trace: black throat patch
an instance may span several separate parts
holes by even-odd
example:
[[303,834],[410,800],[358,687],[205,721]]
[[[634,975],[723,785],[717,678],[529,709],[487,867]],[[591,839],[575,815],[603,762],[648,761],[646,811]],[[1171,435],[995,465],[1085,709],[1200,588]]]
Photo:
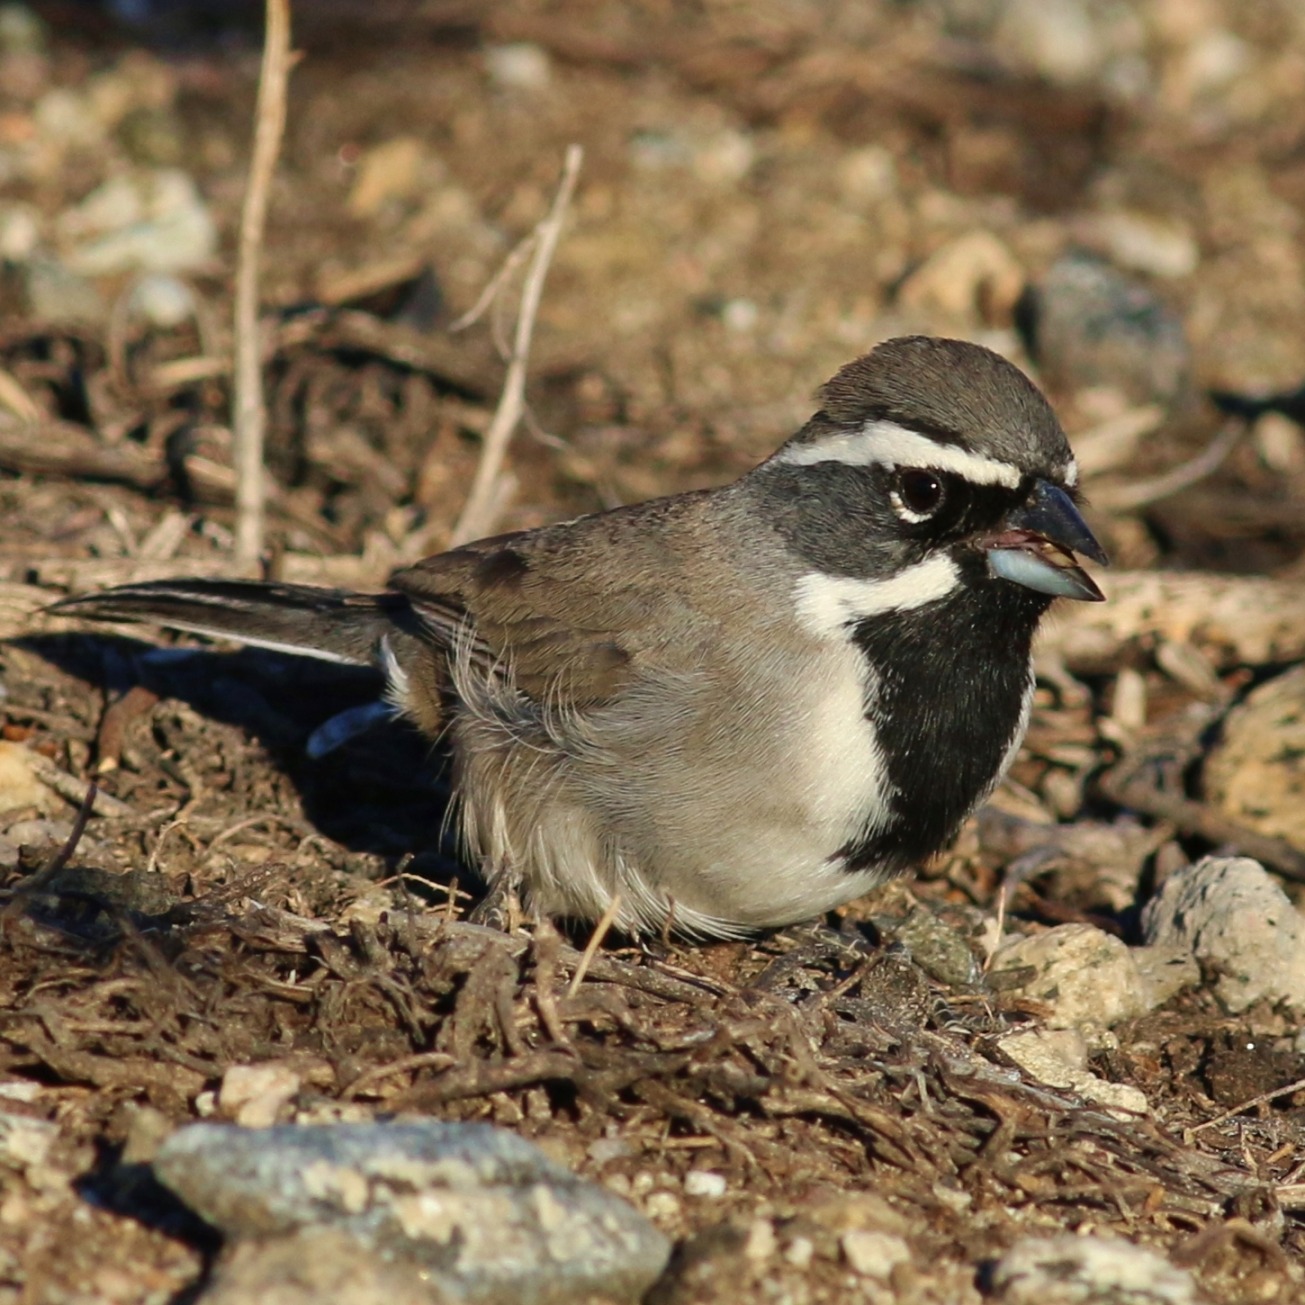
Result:
[[1049,599],[1013,585],[985,585],[979,590],[964,586],[943,602],[920,609],[872,616],[856,625],[852,640],[873,667],[873,689],[865,715],[875,725],[894,794],[888,823],[868,827],[837,854],[850,872],[876,867],[895,873],[932,855],[953,838],[963,820],[992,789],[1018,726],[1029,681],[1032,637]]

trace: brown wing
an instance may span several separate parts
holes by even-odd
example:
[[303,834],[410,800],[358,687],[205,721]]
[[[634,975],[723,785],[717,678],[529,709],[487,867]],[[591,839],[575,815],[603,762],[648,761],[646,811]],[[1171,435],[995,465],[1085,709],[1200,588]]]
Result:
[[520,688],[533,696],[559,692],[575,706],[604,700],[626,683],[641,655],[674,655],[670,631],[686,637],[693,612],[685,592],[679,534],[673,543],[664,533],[670,517],[700,517],[699,495],[688,495],[579,519],[556,526],[479,541],[427,559],[392,575],[390,586],[407,597],[420,620],[439,643],[450,646],[471,627],[473,655],[487,665],[511,665]]

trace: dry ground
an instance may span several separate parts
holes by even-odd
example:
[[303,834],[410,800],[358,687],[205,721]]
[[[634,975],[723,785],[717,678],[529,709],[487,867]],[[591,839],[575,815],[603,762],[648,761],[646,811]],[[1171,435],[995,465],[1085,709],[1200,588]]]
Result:
[[[71,857],[58,861],[73,805],[12,809],[0,969],[0,1058],[12,1112],[59,1125],[49,1152],[9,1179],[0,1206],[0,1299],[188,1299],[214,1247],[136,1164],[162,1126],[221,1108],[213,1096],[231,1065],[281,1061],[300,1079],[292,1117],[321,1119],[410,1110],[505,1124],[629,1195],[682,1243],[664,1299],[841,1299],[850,1287],[836,1238],[848,1226],[896,1226],[917,1256],[894,1286],[898,1300],[963,1300],[994,1256],[1027,1230],[1096,1227],[1159,1245],[1222,1302],[1298,1299],[1305,1229],[1273,1196],[1299,1161],[1300,1107],[1291,1096],[1189,1137],[1183,1131],[1301,1074],[1295,1026],[1270,1010],[1231,1019],[1201,990],[1126,1029],[1096,1070],[1147,1093],[1154,1116],[1124,1124],[1009,1072],[991,1035],[1037,1014],[986,986],[927,977],[896,950],[830,946],[812,968],[785,973],[786,938],[718,947],[606,948],[574,996],[567,989],[583,937],[492,937],[459,922],[473,883],[439,840],[441,760],[397,725],[311,763],[302,748],[312,728],[374,687],[264,654],[161,656],[134,639],[75,634],[42,624],[3,651],[3,734],[79,777],[111,757],[101,788],[126,808],[91,820]],[[1292,388],[1304,368],[1305,284],[1299,241],[1305,162],[1305,35],[1291,5],[1148,5],[1143,98],[1047,84],[1002,63],[998,46],[941,29],[940,6],[528,4],[321,6],[302,18],[288,135],[267,237],[274,558],[280,573],[365,584],[448,539],[502,376],[489,329],[424,330],[464,310],[546,207],[566,142],[585,144],[582,186],[546,292],[506,528],[726,478],[767,452],[805,415],[813,387],[872,340],[909,328],[968,334],[1015,350],[1012,287],[1123,211],[1196,248],[1199,262],[1161,287],[1188,325],[1198,385]],[[222,257],[196,283],[212,326],[148,332],[132,321],[73,326],[30,321],[10,279],[0,362],[41,410],[38,424],[0,428],[0,555],[10,608],[117,578],[221,568],[230,533],[223,328],[258,51],[249,36],[180,31],[152,53],[53,4],[65,20],[36,76],[74,88],[107,71],[148,83],[160,128],[144,147],[124,130],[15,185],[22,198],[54,215],[143,149],[193,172],[223,231]],[[1212,481],[1143,510],[1095,519],[1124,565],[1300,575],[1305,463],[1289,432],[1275,447],[1248,441]],[[1119,814],[1092,777],[1121,758],[1110,674],[1077,693],[1043,688],[1013,802],[1065,821]],[[974,829],[911,890],[975,952],[1008,860]],[[1136,941],[1136,919],[1079,868],[1060,865],[1021,887],[1013,902],[1016,928],[1088,918]],[[1135,452],[1129,476],[1172,465],[1202,445],[1214,421],[1200,401]],[[1217,94],[1192,80],[1190,48],[1225,24],[1251,53],[1247,70]],[[1182,732],[1192,695],[1146,664],[1150,741]],[[847,914],[887,944],[909,932],[913,898],[898,886]],[[981,230],[1010,261],[940,276],[930,257]],[[1157,829],[1140,882],[1210,844],[1170,824]],[[780,1254],[751,1258],[747,1240],[758,1218],[774,1219]],[[690,1168],[726,1175],[724,1198],[685,1196]],[[1093,424],[1093,395],[1057,395],[1071,429]],[[11,93],[6,131],[31,107]],[[1229,671],[1229,694],[1262,670]],[[782,1252],[806,1237],[811,1263]]]

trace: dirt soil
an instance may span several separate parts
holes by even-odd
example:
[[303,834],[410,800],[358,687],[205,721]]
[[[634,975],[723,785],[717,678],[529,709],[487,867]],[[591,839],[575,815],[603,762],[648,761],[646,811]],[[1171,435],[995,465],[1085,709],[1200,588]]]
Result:
[[[110,798],[72,843],[80,787],[32,786],[0,812],[0,1106],[45,1141],[0,1178],[0,1301],[191,1300],[216,1242],[145,1176],[151,1140],[182,1120],[241,1116],[223,1081],[231,1066],[274,1063],[294,1078],[279,1117],[321,1120],[417,1112],[504,1124],[632,1200],[678,1241],[661,1300],[847,1300],[863,1289],[839,1249],[848,1228],[890,1228],[912,1247],[882,1300],[977,1301],[990,1263],[1024,1233],[1096,1229],[1157,1246],[1219,1302],[1300,1300],[1305,1228],[1284,1190],[1298,1191],[1303,1099],[1290,1093],[1203,1128],[1229,1108],[1303,1077],[1296,1024],[1272,1009],[1229,1017],[1203,987],[1120,1029],[1092,1069],[1147,1094],[1151,1114],[1126,1122],[1014,1073],[993,1040],[1040,1014],[992,985],[925,973],[899,945],[923,906],[978,960],[1010,858],[973,828],[920,876],[842,913],[843,934],[714,946],[605,944],[573,993],[583,932],[491,936],[462,922],[477,885],[442,835],[443,761],[401,725],[372,730],[318,761],[304,754],[311,731],[376,690],[372,681],[283,658],[77,631],[29,615],[36,603],[112,581],[227,568],[231,541],[228,363],[231,274],[258,69],[258,31],[199,6],[157,29],[126,30],[91,5],[37,6],[51,26],[42,53],[1,56],[0,147],[50,159],[11,176],[8,193],[52,220],[127,166],[178,166],[193,176],[221,234],[211,265],[190,276],[196,315],[164,330],[124,309],[132,278],[99,278],[106,316],[80,323],[34,320],[13,265],[1,281],[0,367],[37,411],[24,427],[0,423],[2,737]],[[580,188],[546,287],[502,529],[728,479],[768,452],[808,414],[814,387],[875,340],[917,329],[989,341],[1033,369],[1013,324],[1020,289],[1076,244],[1120,256],[1119,230],[1139,233],[1151,282],[1187,328],[1194,396],[1113,470],[1135,480],[1199,453],[1218,422],[1203,389],[1292,390],[1304,373],[1305,30],[1293,1],[1137,5],[1117,87],[1102,73],[1057,81],[1019,62],[974,4],[401,3],[300,5],[287,137],[272,196],[263,285],[274,495],[269,573],[364,586],[448,541],[502,383],[503,310],[449,333],[549,205],[567,143],[585,146]],[[1305,443],[1289,421],[1241,444],[1212,478],[1153,504],[1092,517],[1119,565],[1300,576],[1305,516]],[[1194,689],[1145,664],[1146,724],[1121,734],[1114,674],[1040,687],[1029,744],[1002,799],[1009,810],[1069,822],[1126,815],[1093,780],[1130,748],[1190,731]],[[1008,930],[1084,919],[1137,943],[1137,903],[1164,872],[1212,848],[1198,830],[1144,816],[1137,896],[1121,902],[1080,866],[1052,863],[1015,889]],[[89,144],[47,145],[39,97],[107,77],[133,105]],[[1072,437],[1123,410],[1098,391],[1062,384],[1053,394]],[[724,1175],[724,1195],[685,1192],[690,1170]],[[1217,682],[1229,699],[1267,669],[1239,667]],[[1208,74],[1218,48],[1241,53],[1229,77]],[[1092,6],[1106,46],[1125,39]]]

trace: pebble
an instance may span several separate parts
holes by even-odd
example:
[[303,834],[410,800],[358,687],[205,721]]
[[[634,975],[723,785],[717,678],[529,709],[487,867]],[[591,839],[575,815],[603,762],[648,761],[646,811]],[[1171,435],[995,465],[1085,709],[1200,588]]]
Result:
[[1017,320],[1030,351],[1050,385],[1070,392],[1088,388],[1108,388],[1119,392],[1128,403],[1174,405],[1188,396],[1192,356],[1181,318],[1143,282],[1134,279],[1096,255],[1077,249],[1060,257],[1037,285],[1027,288],[1017,308]]
[[[1088,924],[1065,924],[1034,936],[1011,938],[996,951],[990,968],[993,975],[1008,973],[1014,982],[1006,988],[1048,1005],[1047,1027],[1079,1029],[1091,1042],[1097,1033],[1123,1020],[1135,1017],[1151,1009],[1155,999],[1128,947],[1121,940]],[[1023,969],[1031,971],[1025,976],[1016,973]]]
[[[241,1242],[220,1259],[214,1278],[202,1294],[203,1305],[354,1305],[441,1305],[465,1298],[434,1290],[421,1269],[410,1263],[393,1261],[380,1254],[359,1247],[356,1241],[329,1228],[303,1228],[292,1234],[265,1241]],[[475,1297],[479,1300],[506,1299],[497,1297]]]
[[1022,267],[1004,243],[989,231],[976,230],[957,237],[934,252],[900,286],[898,298],[902,308],[925,314],[936,314],[953,321],[979,317],[984,320],[1008,320],[1025,285],[1025,275]]
[[133,285],[128,295],[127,306],[129,312],[159,330],[169,330],[194,317],[198,308],[194,292],[186,282],[171,274],[156,272],[141,276]]
[[1052,1237],[1025,1237],[999,1258],[991,1276],[991,1298],[998,1305],[1093,1305],[1108,1301],[1112,1305],[1197,1305],[1201,1299],[1192,1276],[1184,1270],[1174,1267],[1157,1252],[1114,1237],[1064,1234]]
[[1069,86],[1089,83],[1097,77],[1111,52],[1104,27],[1097,22],[1084,0],[1008,0],[993,38],[996,48],[1022,67],[1037,74],[1056,85]]
[[1261,1001],[1284,1004],[1297,1012],[1305,1012],[1305,921],[1278,884],[1259,863],[1249,858],[1212,856],[1172,873],[1143,911],[1142,924],[1149,943],[1187,950],[1213,978],[1214,992],[1227,1011],[1236,1014]]
[[815,1255],[815,1245],[811,1239],[803,1236],[799,1236],[792,1239],[783,1250],[783,1257],[790,1265],[800,1270],[806,1270],[810,1265]]
[[[28,807],[35,807],[43,811],[49,811],[61,805],[49,789],[38,777],[30,751],[24,744],[0,739],[0,812],[19,810]],[[6,831],[14,842],[37,841],[32,838],[25,839],[11,827]],[[34,824],[38,822],[30,821],[24,824]]]
[[259,1130],[205,1123],[179,1129],[161,1147],[154,1163],[157,1178],[232,1241],[320,1235],[323,1248],[345,1247],[344,1256],[380,1257],[391,1267],[414,1270],[451,1298],[548,1305],[599,1295],[617,1301],[637,1300],[663,1271],[671,1249],[666,1238],[627,1203],[600,1186],[581,1180],[529,1143],[508,1132],[483,1125],[421,1121],[306,1126],[279,1125]]
[[217,227],[191,176],[177,168],[138,168],[106,180],[80,203],[60,215],[58,226],[67,246],[65,261],[71,270],[90,277],[132,270],[180,272],[205,268],[217,251]]
[[301,1077],[288,1066],[275,1062],[265,1062],[260,1064],[230,1066],[224,1073],[218,1095],[218,1105],[223,1114],[247,1128],[265,1128],[273,1125],[303,1085]]
[[9,1168],[24,1169],[43,1166],[58,1135],[58,1125],[42,1119],[0,1109],[0,1163]]
[[859,205],[873,203],[887,199],[896,194],[900,188],[896,161],[892,152],[883,146],[872,145],[849,151],[844,155],[837,169],[836,182],[845,201]]
[[1204,770],[1205,792],[1230,818],[1262,834],[1283,838],[1305,852],[1305,666],[1298,666],[1258,686],[1225,719],[1220,739],[1211,752]]
[[1187,225],[1179,220],[1126,211],[1116,211],[1087,219],[1080,228],[1086,238],[1100,242],[1113,261],[1122,267],[1151,276],[1166,279],[1182,278],[1196,272],[1200,256],[1196,241]]
[[719,1198],[727,1192],[727,1182],[724,1175],[712,1171],[700,1170],[692,1170],[685,1176],[684,1183],[685,1194],[692,1197]]
[[1148,1112],[1149,1103],[1144,1093],[1130,1085],[1112,1083],[1090,1072],[1087,1067],[1088,1045],[1076,1029],[1025,1029],[998,1039],[1000,1049],[1027,1074],[1042,1083],[1074,1092],[1088,1101],[1127,1116]]
[[41,218],[39,211],[33,205],[21,202],[14,202],[0,206],[0,261],[23,264],[34,255],[40,242]]
[[484,54],[486,70],[492,83],[501,88],[514,90],[537,91],[546,88],[552,79],[552,69],[550,57],[544,48],[534,43],[517,42],[488,47]]
[[903,920],[890,925],[893,937],[908,949],[912,961],[931,978],[953,989],[967,989],[977,984],[982,977],[978,961],[964,934],[930,909],[920,907],[910,912]]
[[367,150],[358,161],[348,201],[349,212],[358,217],[367,219],[378,213],[389,203],[417,198],[421,192],[429,170],[434,169],[430,178],[434,181],[440,165],[429,159],[425,144],[418,136],[401,134]]
[[757,1218],[749,1226],[742,1253],[747,1259],[757,1263],[764,1262],[774,1257],[778,1249],[778,1241],[773,1223],[770,1219]]
[[843,1234],[840,1243],[844,1257],[852,1269],[863,1276],[887,1280],[897,1264],[909,1262],[911,1258],[910,1248],[904,1239],[895,1235],[871,1230],[851,1230]]
[[101,324],[108,317],[108,307],[103,297],[93,283],[54,258],[46,256],[31,257],[23,270],[23,283],[28,311],[34,319],[51,324],[74,323]]

